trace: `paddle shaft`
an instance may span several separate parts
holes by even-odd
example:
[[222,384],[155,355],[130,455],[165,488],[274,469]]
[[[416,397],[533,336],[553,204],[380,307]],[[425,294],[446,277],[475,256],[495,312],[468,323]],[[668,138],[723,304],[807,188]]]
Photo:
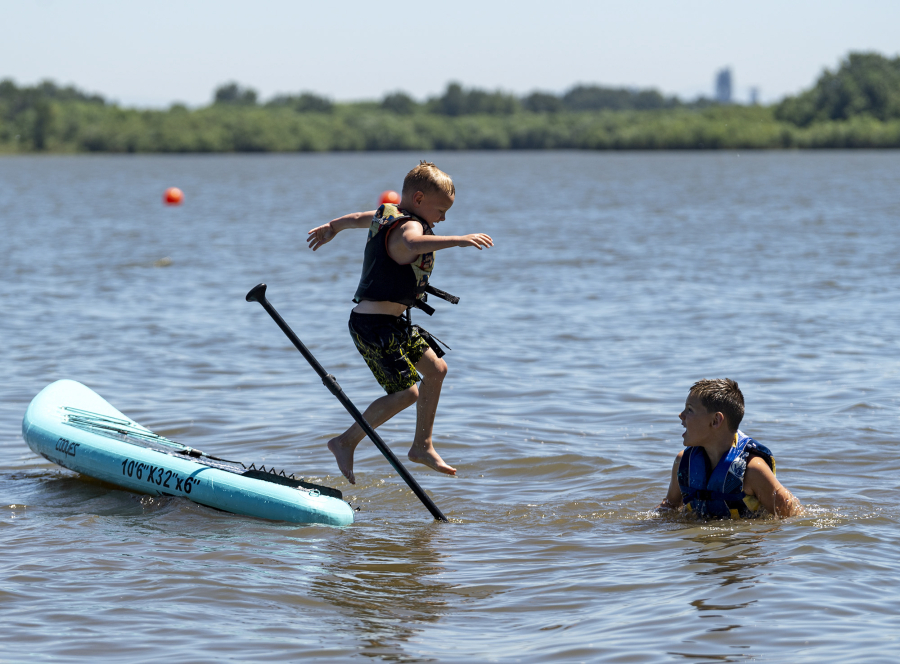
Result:
[[447,522],[448,520],[393,453],[344,392],[333,375],[327,373],[321,365],[265,297],[266,284],[260,284],[247,293],[246,300],[259,302],[322,379],[323,383],[340,402],[401,477],[429,511],[436,520]]

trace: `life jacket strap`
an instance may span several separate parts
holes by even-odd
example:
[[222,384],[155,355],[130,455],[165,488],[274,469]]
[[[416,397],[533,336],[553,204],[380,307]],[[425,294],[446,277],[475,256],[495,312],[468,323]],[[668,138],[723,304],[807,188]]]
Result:
[[415,330],[436,354],[438,358],[442,358],[446,353],[441,346],[442,344],[448,350],[452,350],[448,345],[426,330],[418,325],[412,324],[411,319],[411,306],[405,311],[407,325],[410,335]]
[[[425,293],[430,294],[449,302],[452,304],[458,304],[460,299],[460,298],[434,287],[429,284],[425,288]],[[417,298],[414,306],[430,316],[435,313],[435,309],[429,305],[427,303],[424,299]]]
[[[431,316],[435,313],[436,310],[421,299],[416,299],[415,303],[413,306],[421,310],[428,315]],[[407,313],[409,310],[407,308]]]
[[458,304],[460,300],[459,296],[455,296],[434,287],[429,284],[425,288],[425,292],[435,296],[451,303],[452,304]]
[[417,325],[411,326],[416,329],[418,333],[426,342],[429,346],[436,354],[438,358],[442,358],[446,354],[441,345],[447,348],[447,350],[452,350],[447,344],[423,328]]

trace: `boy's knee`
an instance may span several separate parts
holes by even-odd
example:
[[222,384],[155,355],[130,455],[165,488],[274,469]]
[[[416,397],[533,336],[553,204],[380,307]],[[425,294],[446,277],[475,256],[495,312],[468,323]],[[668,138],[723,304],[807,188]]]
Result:
[[446,375],[448,369],[446,361],[436,356],[433,352],[429,351],[415,365],[416,371],[426,380],[431,382],[438,381],[442,381]]
[[419,394],[418,387],[415,385],[412,386],[398,393],[403,403],[403,407],[405,408],[414,404],[417,402]]

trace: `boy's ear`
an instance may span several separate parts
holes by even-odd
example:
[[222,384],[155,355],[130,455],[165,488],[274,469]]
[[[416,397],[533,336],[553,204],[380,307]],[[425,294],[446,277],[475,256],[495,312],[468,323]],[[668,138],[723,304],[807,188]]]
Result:
[[425,196],[424,192],[420,191],[416,191],[413,197],[413,200],[416,205],[420,205]]
[[724,424],[725,424],[725,419],[724,414],[720,412],[714,413],[712,423],[715,428],[718,428]]

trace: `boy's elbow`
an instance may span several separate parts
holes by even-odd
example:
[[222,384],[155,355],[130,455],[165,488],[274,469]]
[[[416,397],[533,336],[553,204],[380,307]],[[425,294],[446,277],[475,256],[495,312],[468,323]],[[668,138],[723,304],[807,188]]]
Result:
[[416,253],[421,253],[421,237],[413,234],[405,234],[401,236],[400,246],[402,246],[404,250]]

